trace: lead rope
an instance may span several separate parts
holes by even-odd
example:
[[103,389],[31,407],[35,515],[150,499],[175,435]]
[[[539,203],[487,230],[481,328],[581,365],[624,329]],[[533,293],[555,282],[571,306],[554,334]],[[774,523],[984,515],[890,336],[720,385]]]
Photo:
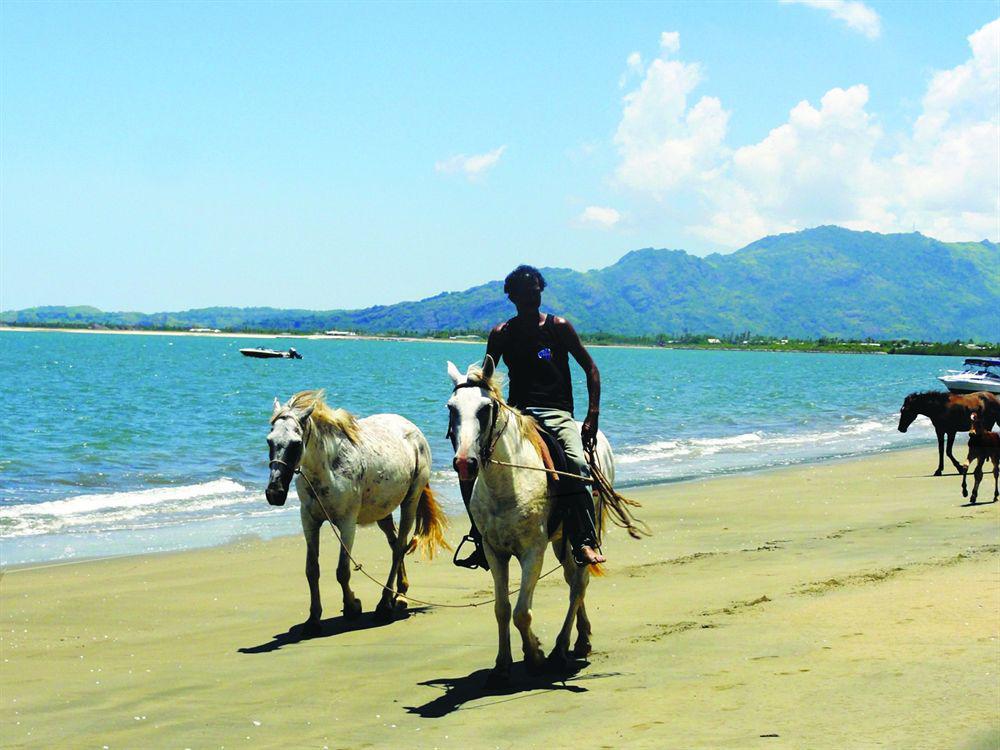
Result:
[[[300,468],[296,468],[294,473],[302,477],[308,484],[313,497],[323,511],[343,551],[354,565],[354,569],[362,574],[385,591],[390,593],[395,597],[401,596],[411,602],[429,606],[447,608],[474,608],[495,602],[495,597],[484,601],[461,604],[450,604],[427,601],[412,597],[387,586],[376,579],[365,570],[362,564],[357,561],[343,543],[339,530],[323,504],[319,496],[308,477],[302,472]],[[562,567],[561,563],[540,576],[537,580],[543,579]],[[508,591],[508,596],[519,591],[520,587]]]

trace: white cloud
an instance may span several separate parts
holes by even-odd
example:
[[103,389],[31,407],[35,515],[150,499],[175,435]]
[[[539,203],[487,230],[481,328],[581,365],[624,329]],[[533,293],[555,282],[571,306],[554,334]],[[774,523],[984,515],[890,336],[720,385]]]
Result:
[[[692,107],[688,109],[688,97],[703,79],[699,64],[666,59],[666,55],[650,63],[638,89],[625,96],[623,116],[614,138],[623,159],[617,171],[618,180],[632,187],[657,193],[669,190],[702,173],[712,169],[726,132],[728,113],[722,109],[720,101],[713,97],[703,97]],[[664,32],[661,36],[661,47],[666,54],[677,52],[681,48],[677,32]]]
[[449,174],[462,174],[471,179],[479,177],[498,163],[507,146],[503,145],[493,150],[482,154],[468,155],[461,154],[452,156],[435,164],[435,170],[440,173]]
[[591,206],[587,206],[577,219],[582,224],[601,227],[599,228],[610,229],[619,223],[622,217],[619,211],[609,207]]
[[[863,84],[828,90],[816,105],[804,100],[791,109],[787,121],[772,129],[762,141],[734,148],[725,143],[728,114],[717,98],[703,96],[691,107],[688,103],[703,77],[699,65],[662,57],[650,63],[638,88],[624,97],[622,117],[614,140],[621,156],[616,176],[620,184],[681,215],[689,233],[732,248],[766,235],[826,223],[885,232],[918,230],[943,239],[999,238],[1000,232],[1000,112],[1000,18],[969,36],[972,57],[957,67],[934,74],[928,84],[921,113],[907,134],[885,134],[877,116],[868,110],[870,90]],[[661,46],[674,54],[679,48],[679,42]]]
[[680,36],[679,32],[661,32],[660,43],[661,48],[665,54],[677,53],[680,49]]
[[631,52],[626,60],[626,71],[619,77],[619,88],[624,88],[632,77],[643,74],[644,68],[641,55],[638,51]]
[[779,0],[783,4],[799,4],[826,11],[834,18],[845,23],[848,27],[873,40],[879,38],[881,34],[881,20],[877,12],[859,0]]

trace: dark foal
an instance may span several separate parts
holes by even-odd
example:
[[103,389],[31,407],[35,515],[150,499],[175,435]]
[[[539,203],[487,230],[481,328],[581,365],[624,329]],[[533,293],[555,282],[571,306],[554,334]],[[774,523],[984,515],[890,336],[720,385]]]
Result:
[[[973,414],[971,419],[972,425],[969,438],[967,459],[970,467],[976,462],[974,473],[974,485],[969,503],[976,504],[979,486],[983,477],[983,464],[987,461],[992,462],[995,487],[993,502],[997,502],[1000,497],[1000,433],[989,431],[983,421],[979,419],[977,414]],[[966,474],[963,474],[962,487],[963,497],[967,496]]]
[[917,416],[922,415],[930,419],[935,429],[938,443],[939,463],[933,476],[940,476],[943,470],[945,453],[961,475],[968,468],[957,461],[952,452],[955,436],[958,431],[969,431],[971,427],[971,414],[980,415],[984,429],[989,430],[1000,421],[1000,399],[995,395],[986,391],[969,394],[954,394],[941,391],[913,392],[905,398],[900,410],[899,431],[905,433]]

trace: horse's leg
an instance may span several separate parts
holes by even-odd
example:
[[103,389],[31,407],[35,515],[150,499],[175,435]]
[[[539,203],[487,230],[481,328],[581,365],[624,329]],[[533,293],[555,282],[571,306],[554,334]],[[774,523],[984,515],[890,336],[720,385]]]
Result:
[[534,591],[541,571],[545,548],[544,544],[538,548],[529,550],[519,560],[521,567],[521,580],[519,593],[513,614],[513,622],[521,634],[524,658],[529,673],[537,673],[543,670],[545,663],[545,658],[538,639],[531,629],[532,614],[531,609]]
[[946,451],[947,455],[960,474],[964,474],[967,470],[968,467],[958,462],[953,455],[953,445],[955,440],[956,434],[955,432],[949,432],[947,435],[947,444]]
[[994,476],[994,485],[995,483],[993,502],[996,502],[1000,496],[1000,465],[997,458],[991,457],[987,460],[992,464],[992,472]]
[[939,461],[938,466],[933,476],[941,476],[943,471],[944,461],[944,432],[940,429],[936,428],[937,444],[938,442]]
[[354,596],[349,584],[351,573],[351,563],[349,554],[352,549],[356,530],[356,518],[343,521],[338,527],[342,544],[337,570],[337,579],[342,588],[344,607],[343,611],[345,619],[355,619],[362,614],[362,602]]
[[509,684],[512,659],[510,644],[510,630],[511,608],[509,597],[509,570],[510,554],[501,555],[495,552],[489,543],[484,538],[484,550],[494,582],[494,610],[498,628],[498,651],[495,665],[487,679],[487,687],[501,687]]
[[591,640],[591,636],[592,630],[590,621],[586,611],[585,601],[581,601],[577,613],[577,638],[573,650],[573,655],[578,658],[583,658],[589,655],[592,649]]
[[400,522],[399,531],[393,549],[392,561],[383,593],[375,612],[376,620],[383,622],[388,622],[392,620],[396,600],[396,596],[391,589],[401,567],[406,550],[409,536],[413,528],[416,515],[416,508],[422,487],[418,490],[411,491],[400,507]]
[[[379,526],[386,536],[391,551],[395,549],[397,537],[395,523],[391,515],[377,522]],[[400,563],[396,581],[396,590],[401,594],[405,594],[408,589],[408,581],[405,568],[405,558]]]
[[302,525],[307,547],[305,572],[310,591],[310,608],[309,617],[302,627],[306,634],[314,634],[319,632],[322,612],[319,583],[320,575],[319,554],[320,532],[322,523],[314,520],[311,515],[302,511]]
[[982,467],[985,460],[985,457],[981,455],[978,459],[974,473],[974,483],[969,502],[973,504],[977,502],[978,491],[983,475]]
[[[569,587],[569,605],[562,628],[557,637],[554,649],[549,656],[549,661],[559,667],[564,668],[568,667],[570,661],[569,644],[574,622],[578,620],[578,614],[582,605],[589,577],[589,569],[585,566],[578,566],[570,553],[562,561],[564,579]],[[587,647],[589,652],[589,622],[588,620]],[[557,542],[552,546],[556,549]],[[579,636],[584,637],[582,631]]]

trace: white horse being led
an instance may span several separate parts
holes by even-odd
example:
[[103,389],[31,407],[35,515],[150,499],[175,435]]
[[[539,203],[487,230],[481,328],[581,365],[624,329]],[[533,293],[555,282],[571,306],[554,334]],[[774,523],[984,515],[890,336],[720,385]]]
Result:
[[[535,587],[541,572],[547,542],[551,541],[556,556],[561,558],[564,578],[570,586],[569,607],[550,659],[557,665],[565,666],[570,660],[569,642],[575,620],[578,632],[572,655],[585,657],[591,650],[591,625],[583,603],[591,571],[588,566],[577,566],[569,549],[563,550],[560,530],[550,539],[547,526],[557,498],[549,493],[543,447],[535,421],[506,405],[494,373],[494,361],[488,356],[484,368],[472,364],[464,377],[450,361],[447,369],[456,389],[448,401],[452,444],[456,452],[454,464],[476,477],[469,510],[483,536],[484,550],[494,579],[496,616],[499,633],[499,647],[495,666],[489,677],[489,685],[503,684],[508,680],[512,661],[510,643],[509,559],[514,556],[521,566],[520,588],[512,619],[520,632],[526,665],[531,673],[546,666],[540,643],[531,628],[531,608]],[[607,479],[613,482],[614,470],[612,450],[604,434],[598,433],[596,453]],[[499,462],[532,468],[512,468]]]
[[[378,523],[392,548],[392,562],[385,586],[404,594],[409,589],[403,558],[410,546],[409,532],[416,525],[414,543],[431,556],[438,547],[447,547],[442,532],[447,521],[428,484],[431,464],[430,450],[425,437],[415,425],[397,414],[378,414],[359,420],[342,409],[331,410],[323,399],[323,391],[301,391],[283,405],[275,398],[268,439],[271,473],[265,496],[271,505],[284,505],[292,478],[297,471],[296,489],[300,500],[301,522],[307,545],[306,574],[311,596],[310,615],[304,626],[307,632],[318,632],[322,610],[319,587],[319,535],[322,524],[329,520],[338,528],[342,544],[336,578],[342,586],[345,618],[357,618],[362,612],[361,602],[352,593],[349,583],[351,569],[349,557],[358,524]],[[385,589],[375,612],[377,620],[392,620],[396,597]],[[392,512],[400,507],[400,522],[397,536]]]

